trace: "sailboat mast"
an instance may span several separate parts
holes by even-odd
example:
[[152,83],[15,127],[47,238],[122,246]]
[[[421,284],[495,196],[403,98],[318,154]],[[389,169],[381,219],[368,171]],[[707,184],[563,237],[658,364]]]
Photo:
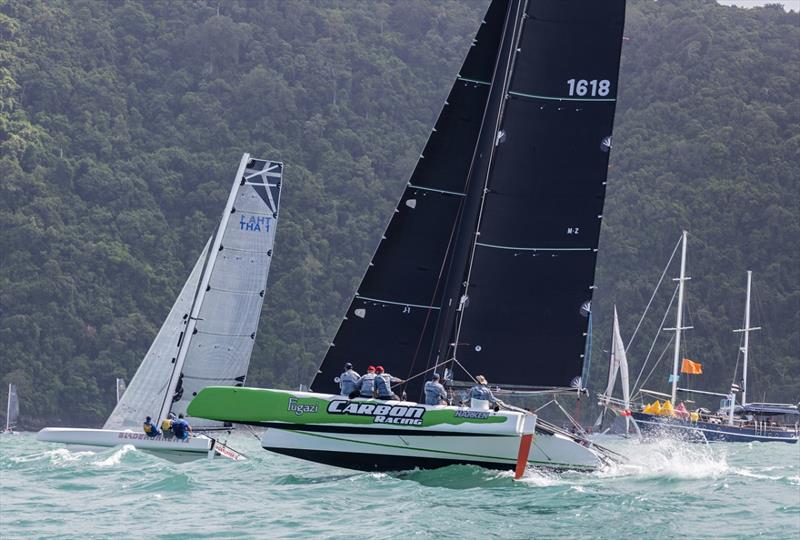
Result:
[[733,332],[744,332],[744,342],[741,350],[743,354],[743,380],[742,395],[741,402],[744,407],[747,403],[746,399],[747,387],[748,357],[749,357],[749,332],[753,330],[759,330],[761,327],[750,327],[750,308],[752,271],[747,271],[747,291],[745,309],[745,324],[743,329],[736,330]]
[[185,329],[168,387],[159,415],[159,421],[167,417],[173,404],[173,397],[176,391],[188,350],[188,345],[195,330],[198,316],[207,290],[216,258],[220,250],[223,234],[227,226],[233,207],[237,191],[236,186],[242,179],[246,166],[250,159],[250,154],[245,153],[242,157],[231,191],[224,210],[222,219],[216,232],[196,294]]
[[[487,181],[490,173],[491,163],[503,108],[505,93],[510,75],[510,67],[514,41],[521,13],[521,0],[509,2],[506,14],[504,27],[493,75],[490,83],[491,88],[470,169],[464,206],[461,211],[455,239],[451,266],[444,287],[444,309],[437,328],[432,352],[436,363],[456,357],[458,345],[458,329],[454,327],[458,319],[458,312],[463,312],[467,299],[463,292],[467,285],[469,260],[478,232],[478,223]],[[452,345],[452,357],[446,356]]]
[[6,426],[5,431],[8,432],[10,427],[10,421],[11,403],[12,385],[10,382],[9,384],[7,402]]
[[680,356],[680,350],[682,329],[682,320],[684,293],[684,282],[686,279],[685,275],[687,240],[687,231],[683,230],[682,235],[681,262],[680,269],[677,310],[675,332],[676,332],[673,365],[671,399],[673,405],[676,401]]

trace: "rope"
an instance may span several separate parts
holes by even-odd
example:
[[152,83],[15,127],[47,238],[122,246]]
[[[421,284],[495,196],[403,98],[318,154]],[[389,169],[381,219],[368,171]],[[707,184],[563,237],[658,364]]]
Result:
[[669,311],[678,291],[678,286],[676,286],[671,299],[665,311],[661,322],[659,325],[657,333],[646,356],[636,380],[633,386],[634,389],[636,389],[649,359],[666,321]]
[[681,243],[682,239],[680,237],[667,263],[650,298],[650,299],[638,323],[628,343],[625,348],[626,353],[633,342],[650,307],[662,282]]
[[[670,347],[674,339],[674,336],[672,336],[664,349],[645,380],[642,382],[642,388],[647,382],[657,366],[658,366],[666,353]],[[640,390],[636,392],[637,394],[642,390],[640,386]]]

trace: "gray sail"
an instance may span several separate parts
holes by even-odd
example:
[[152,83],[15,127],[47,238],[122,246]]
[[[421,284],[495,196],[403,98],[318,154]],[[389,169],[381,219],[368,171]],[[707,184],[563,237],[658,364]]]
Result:
[[6,431],[7,431],[16,426],[19,415],[19,404],[16,386],[15,384],[9,384],[7,408],[6,425]]
[[206,263],[187,327],[187,340],[178,358],[171,386],[173,399],[168,409],[175,414],[184,413],[193,397],[206,386],[215,385],[244,386],[263,304],[278,218],[281,181],[283,165],[277,162],[253,159],[245,154]]
[[118,403],[104,425],[104,429],[118,429],[139,428],[147,416],[156,416],[163,402],[173,369],[174,361],[178,352],[178,342],[186,325],[185,321],[191,308],[200,280],[211,240],[209,239],[161,328],[128,387],[120,397],[118,388]]

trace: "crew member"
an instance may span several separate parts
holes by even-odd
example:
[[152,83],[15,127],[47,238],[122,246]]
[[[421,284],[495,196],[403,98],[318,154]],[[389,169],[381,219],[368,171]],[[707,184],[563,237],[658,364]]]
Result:
[[350,397],[358,388],[358,384],[361,377],[359,374],[352,369],[352,364],[348,362],[344,366],[344,372],[334,380],[340,384],[340,395]]
[[376,375],[374,366],[368,366],[367,373],[359,379],[359,383],[357,387],[358,391],[358,397],[367,398],[374,398],[374,388]]
[[185,419],[183,413],[178,415],[178,419],[172,422],[172,429],[174,434],[177,439],[184,440],[188,439],[192,433],[191,427]]
[[486,378],[482,375],[477,375],[475,379],[478,384],[472,387],[469,392],[469,396],[471,399],[471,404],[472,408],[487,409],[490,403],[496,411],[499,410],[499,402],[488,387]]
[[434,373],[431,380],[427,381],[424,386],[425,400],[425,405],[446,405],[447,403],[446,399],[447,395],[444,387],[440,382],[440,376],[438,373]]
[[397,400],[401,399],[391,390],[391,385],[404,382],[403,380],[392,376],[389,374],[384,372],[384,368],[381,366],[377,366],[375,370],[376,371],[375,384],[375,391],[377,399],[386,400]]
[[153,422],[151,417],[147,416],[143,424],[143,429],[145,434],[149,437],[155,437],[161,434],[156,426]]
[[176,417],[174,413],[170,412],[167,417],[162,421],[161,428],[162,433],[165,438],[170,438],[174,436],[172,428],[172,424]]

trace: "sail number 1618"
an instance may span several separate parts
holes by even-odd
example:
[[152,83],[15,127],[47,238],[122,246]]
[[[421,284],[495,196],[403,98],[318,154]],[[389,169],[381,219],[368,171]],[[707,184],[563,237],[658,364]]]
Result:
[[569,96],[577,95],[578,96],[607,96],[610,91],[610,80],[583,80],[569,79],[567,82],[569,92],[568,93]]

